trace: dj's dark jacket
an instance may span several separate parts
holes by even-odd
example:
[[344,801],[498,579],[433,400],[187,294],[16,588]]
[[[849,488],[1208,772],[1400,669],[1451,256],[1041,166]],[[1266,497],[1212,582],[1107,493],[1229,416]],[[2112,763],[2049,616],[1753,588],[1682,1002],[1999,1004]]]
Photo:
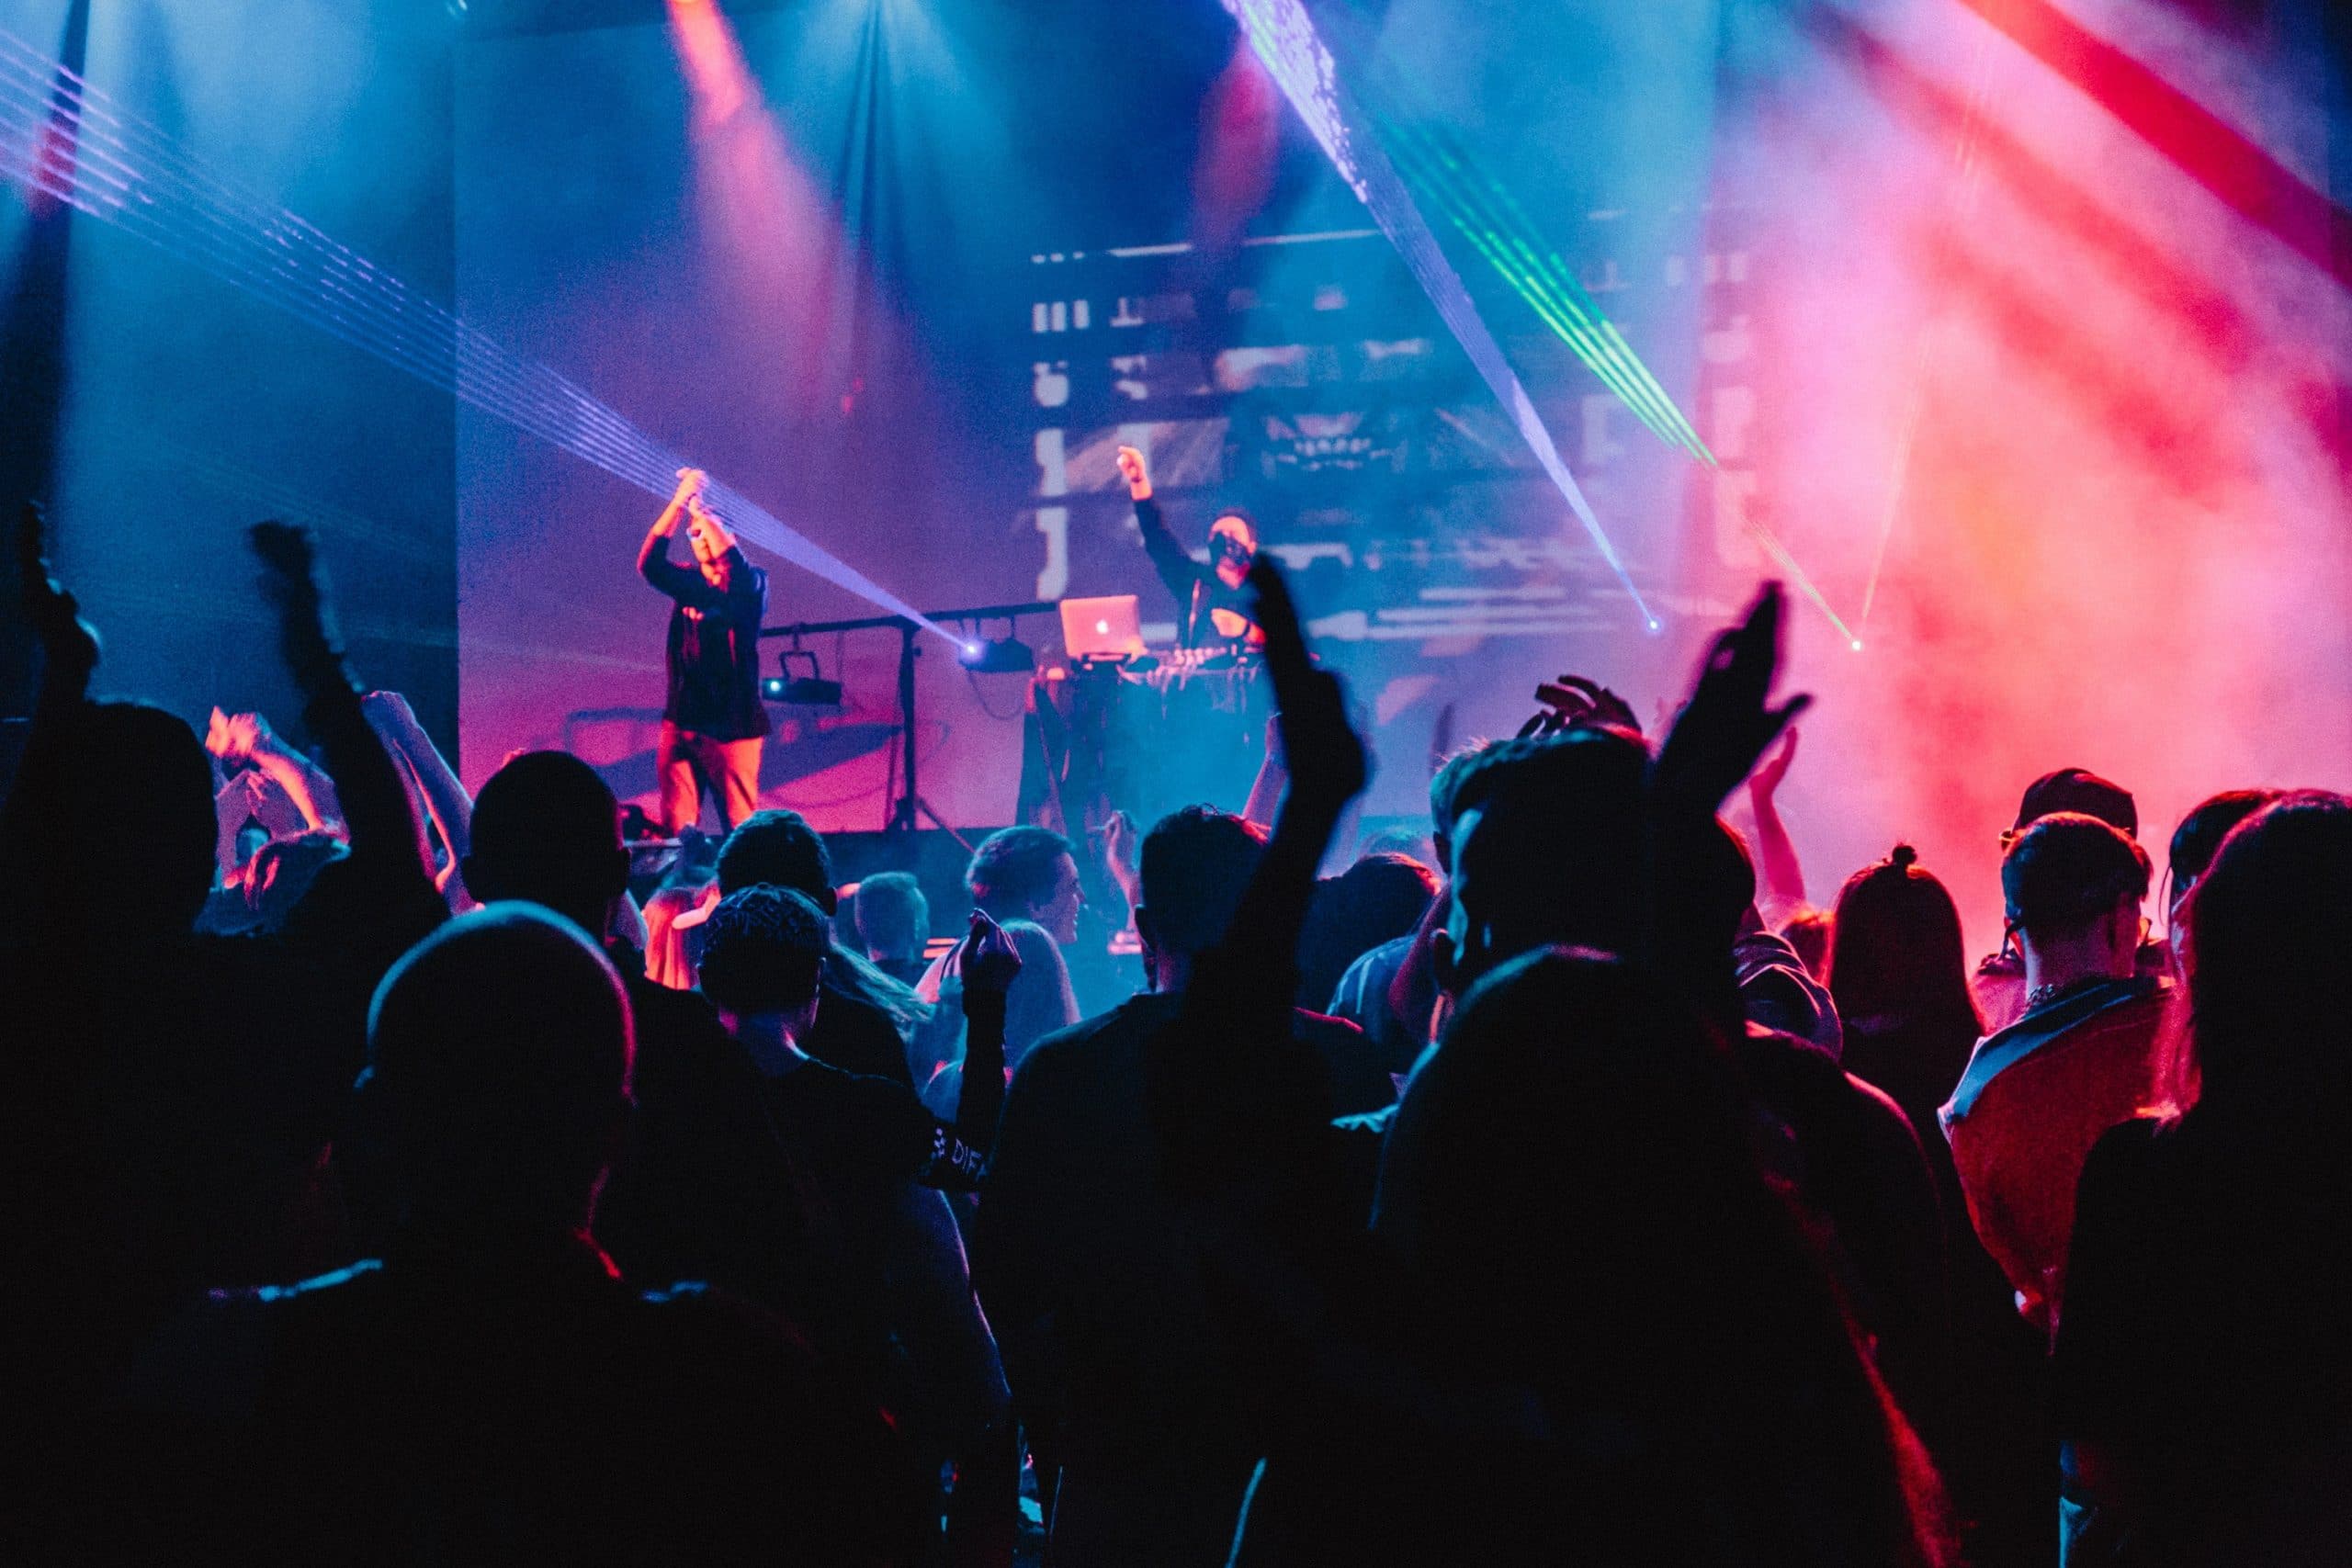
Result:
[[764,737],[771,728],[758,689],[758,632],[765,609],[766,574],[750,564],[739,548],[730,548],[726,558],[730,569],[729,586],[724,592],[711,584],[697,567],[670,560],[666,547],[643,563],[645,580],[673,601],[667,631],[667,694],[663,717],[682,729],[723,742]]
[[1216,629],[1211,612],[1224,609],[1255,628],[1254,598],[1246,587],[1229,588],[1216,575],[1213,566],[1195,560],[1169,526],[1155,498],[1147,497],[1135,502],[1136,516],[1146,550],[1179,607],[1179,646],[1191,649],[1226,645],[1239,646],[1244,639],[1225,637]]

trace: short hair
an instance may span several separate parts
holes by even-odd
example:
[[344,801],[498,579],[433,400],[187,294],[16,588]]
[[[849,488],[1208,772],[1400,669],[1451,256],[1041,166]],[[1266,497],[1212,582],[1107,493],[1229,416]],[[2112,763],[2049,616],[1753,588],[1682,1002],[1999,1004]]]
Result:
[[865,878],[859,884],[854,898],[854,914],[859,938],[868,949],[890,953],[917,953],[930,935],[930,909],[917,876],[904,872],[883,872]]
[[1443,867],[1450,865],[1452,835],[1458,814],[1456,797],[1462,783],[1475,763],[1495,749],[1497,742],[1480,741],[1462,748],[1448,755],[1432,774],[1429,787],[1429,808],[1432,832],[1432,846]]
[[2126,832],[2109,822],[2078,812],[2059,812],[2033,821],[2011,844],[2002,864],[2001,878],[2008,923],[2030,934],[2061,934],[2086,928],[2128,897],[2135,904],[2147,894],[2151,866],[2144,850]]
[[2054,771],[2035,780],[2024,792],[2011,834],[2020,833],[2035,820],[2063,812],[2090,816],[2114,826],[2126,834],[2136,836],[2138,825],[2135,802],[2131,793],[2112,782],[2077,766]]
[[2177,897],[2207,873],[2229,831],[2279,797],[2278,790],[2243,789],[2218,793],[2196,806],[2181,821],[2169,842],[2169,865]]
[[511,756],[482,786],[471,813],[467,875],[469,889],[484,899],[526,898],[561,909],[613,897],[627,885],[617,854],[621,848],[618,803],[612,789],[589,763],[566,750],[536,750]]
[[1156,945],[1175,953],[1197,955],[1221,941],[1268,843],[1264,831],[1241,817],[1204,805],[1194,805],[1163,817],[1141,840],[1138,867],[1142,906],[1148,913]]
[[824,840],[799,813],[786,809],[765,809],[754,813],[730,831],[718,855],[716,879],[723,896],[760,884],[786,888],[802,893],[829,917],[838,907],[830,857]]
[[368,1014],[368,1071],[363,1082],[369,1120],[413,1202],[455,1215],[484,1208],[569,1213],[586,1204],[606,1157],[614,1115],[629,1087],[634,1028],[623,983],[601,950],[571,922],[532,904],[494,903],[447,923],[406,953],[378,986]]
[[832,944],[828,919],[808,897],[797,890],[770,885],[755,885],[724,896],[703,924],[698,970],[701,991],[714,1005],[734,1013],[793,1012],[807,1006],[818,995],[823,962]]
[[[1481,814],[1481,829],[1468,844],[1455,844],[1456,886],[1473,920],[1497,931],[1506,949],[1497,957],[1555,942],[1623,954],[1634,950],[1641,908],[1643,787],[1648,755],[1644,744],[1615,730],[1573,729],[1555,736],[1497,742],[1466,765],[1453,791],[1454,828],[1474,811]],[[1464,849],[1476,850],[1475,863],[1463,860]]]
[[1001,829],[986,838],[970,858],[965,880],[975,902],[986,912],[1023,909],[1045,903],[1055,891],[1058,859],[1075,854],[1070,840],[1048,829],[1023,825]]

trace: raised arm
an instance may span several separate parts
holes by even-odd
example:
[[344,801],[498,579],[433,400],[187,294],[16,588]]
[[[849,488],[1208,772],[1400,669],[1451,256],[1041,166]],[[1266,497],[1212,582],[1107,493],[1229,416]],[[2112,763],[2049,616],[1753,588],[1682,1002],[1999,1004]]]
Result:
[[721,598],[696,569],[678,564],[670,558],[670,543],[691,509],[696,505],[707,478],[700,469],[680,469],[678,487],[649,531],[641,545],[637,569],[650,584],[680,603],[706,608],[715,607]]
[[1747,791],[1757,831],[1756,846],[1760,877],[1759,904],[1767,919],[1776,924],[1807,902],[1804,874],[1795,848],[1776,807],[1776,794],[1795,756],[1800,736],[1793,727],[1786,732],[1776,750],[1769,753],[1747,781]]
[[1294,1039],[1291,1022],[1298,942],[1315,890],[1317,869],[1345,809],[1368,782],[1368,756],[1349,721],[1344,689],[1336,676],[1313,667],[1296,613],[1278,570],[1262,555],[1251,570],[1291,780],[1269,843],[1223,940],[1198,960],[1177,1027],[1154,1043],[1149,1067],[1155,1120],[1179,1179],[1209,1184],[1275,1172],[1282,1164],[1307,1153],[1329,1111],[1319,1057]]
[[1714,939],[1715,927],[1707,915],[1688,906],[1703,896],[1710,836],[1719,832],[1714,815],[1779,736],[1812,702],[1802,694],[1775,707],[1770,700],[1779,664],[1779,630],[1784,601],[1778,582],[1766,582],[1745,621],[1715,637],[1689,701],[1678,716],[1650,770],[1645,828],[1645,914],[1641,958],[1695,1004],[1728,1023],[1741,1015],[1727,953]]
[[206,735],[206,747],[225,764],[248,762],[281,792],[300,817],[305,829],[343,829],[339,801],[329,776],[306,756],[278,737],[259,713],[224,714],[215,707]]
[[1155,498],[1145,457],[1138,448],[1124,446],[1117,449],[1116,459],[1121,474],[1127,483],[1145,548],[1181,609],[1189,604],[1193,583],[1198,581],[1198,567],[1166,522]]
[[327,770],[344,811],[351,845],[347,880],[362,899],[381,899],[389,907],[414,893],[438,900],[427,869],[420,857],[415,822],[395,764],[366,718],[359,690],[349,677],[328,608],[312,533],[305,526],[265,521],[251,529],[251,544],[263,567],[261,589],[278,615],[282,654],[305,704],[305,721],[324,750]]
[[465,898],[460,864],[469,851],[470,795],[417,718],[406,698],[397,692],[375,691],[363,697],[363,709],[380,739],[396,753],[415,790],[416,796],[442,842],[449,860],[437,879],[445,897],[456,906]]

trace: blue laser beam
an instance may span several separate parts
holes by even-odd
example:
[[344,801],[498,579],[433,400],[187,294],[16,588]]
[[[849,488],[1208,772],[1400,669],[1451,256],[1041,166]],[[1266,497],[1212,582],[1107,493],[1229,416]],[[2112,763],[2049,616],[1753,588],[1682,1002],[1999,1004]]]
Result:
[[1557,446],[1390,161],[1338,79],[1336,65],[1301,0],[1222,0],[1257,55],[1341,177],[1380,228],[1506,412],[1653,632],[1662,629],[1560,454]]
[[[243,189],[54,59],[0,28],[0,177],[131,235],[310,325],[653,495],[668,496],[685,460],[560,373],[515,353],[296,214]],[[706,491],[712,505],[745,540],[958,646],[962,640],[726,483],[714,479]]]

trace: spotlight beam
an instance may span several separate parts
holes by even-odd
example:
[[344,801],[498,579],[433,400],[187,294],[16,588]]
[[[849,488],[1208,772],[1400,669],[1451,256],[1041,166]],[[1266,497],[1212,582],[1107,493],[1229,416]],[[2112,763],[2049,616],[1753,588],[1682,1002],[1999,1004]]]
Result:
[[1389,160],[1339,83],[1335,63],[1300,0],[1222,0],[1261,61],[1340,174],[1381,229],[1505,411],[1652,631],[1662,629],[1558,451],[1557,446]]
[[[117,107],[78,73],[0,28],[0,176],[129,234],[654,496],[667,496],[684,459],[554,369],[516,354],[290,211],[236,187],[153,125]],[[951,643],[960,639],[729,486],[714,480],[707,494],[741,536]],[[51,127],[71,127],[75,147],[71,162],[46,155]]]

